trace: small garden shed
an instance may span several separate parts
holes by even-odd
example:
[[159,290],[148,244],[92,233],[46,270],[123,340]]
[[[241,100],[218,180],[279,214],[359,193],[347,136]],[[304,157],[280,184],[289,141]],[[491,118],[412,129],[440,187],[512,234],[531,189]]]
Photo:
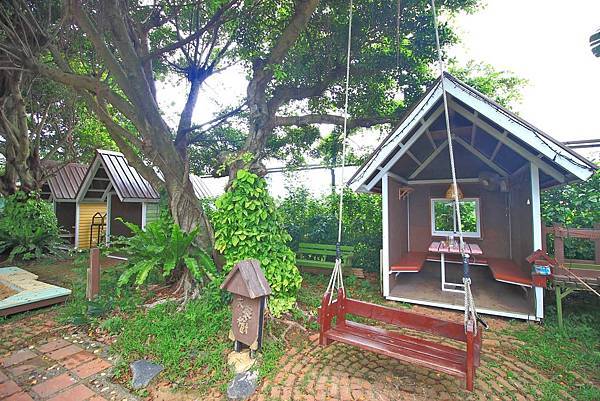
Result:
[[[102,203],[88,203],[83,209],[78,212],[76,200],[79,187],[83,181],[88,168],[85,164],[71,163],[62,165],[58,162],[44,163],[46,173],[50,175],[42,188],[42,197],[53,203],[53,204],[59,227],[63,230],[61,236],[68,240],[71,244],[75,245],[77,221],[84,222],[88,220],[88,214],[92,215],[96,213],[105,213],[105,205]],[[83,212],[83,217],[82,219],[79,212]]]
[[[118,152],[97,149],[97,153],[88,170],[77,195],[77,201],[80,208],[86,205],[101,202],[105,205],[106,215],[100,224],[104,224],[102,231],[105,236],[104,241],[109,242],[112,236],[128,236],[132,233],[119,219],[138,225],[143,229],[148,223],[159,218],[159,209],[160,195],[148,181],[144,179],[134,167],[130,166],[124,155]],[[210,192],[199,177],[191,176],[191,180],[196,196],[200,198],[210,196]],[[81,247],[85,247],[89,242],[90,231],[88,229],[86,238],[82,237],[77,239]],[[97,240],[94,230],[92,230],[92,244]],[[80,227],[83,233],[84,227]]]
[[[104,229],[100,230],[105,234],[104,240],[109,241],[111,236],[125,236],[130,235],[130,230],[118,220],[119,218],[138,225],[143,228],[146,223],[158,217],[158,204],[160,200],[160,195],[127,161],[122,153],[104,150],[97,150],[97,153],[88,170],[78,193],[77,200],[80,205],[102,202],[106,209],[106,218],[102,221],[98,220],[98,224],[104,224]],[[89,238],[80,238],[78,242],[83,247],[82,240],[89,242]]]
[[533,286],[531,267],[525,259],[533,251],[542,248],[542,227],[540,205],[540,191],[555,186],[588,179],[596,169],[595,165],[511,112],[449,74],[445,74],[433,84],[353,176],[349,184],[354,191],[382,194],[383,211],[382,266],[383,294],[387,299],[462,310],[464,297],[459,283],[462,273],[457,254],[451,250],[457,227],[456,211],[452,201],[451,174],[442,92],[442,79],[448,96],[450,125],[454,150],[465,241],[471,254],[473,292],[479,312],[502,316],[534,320],[543,319],[543,288]]

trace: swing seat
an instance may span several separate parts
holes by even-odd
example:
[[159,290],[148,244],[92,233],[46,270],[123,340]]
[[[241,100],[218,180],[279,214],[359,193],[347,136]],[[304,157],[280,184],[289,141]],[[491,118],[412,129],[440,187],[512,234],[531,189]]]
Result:
[[[339,290],[337,299],[329,304],[329,294],[325,295],[319,311],[320,333],[320,345],[325,346],[333,341],[337,341],[399,360],[411,364],[420,366],[465,379],[467,390],[472,391],[475,372],[480,363],[481,337],[481,330],[477,330],[477,335],[474,334],[476,323],[469,321],[466,332],[464,325],[400,310],[346,298],[342,290]],[[445,345],[381,328],[346,320],[347,314],[375,320],[383,323],[414,330],[466,343],[466,349]],[[336,321],[332,323],[334,316]]]

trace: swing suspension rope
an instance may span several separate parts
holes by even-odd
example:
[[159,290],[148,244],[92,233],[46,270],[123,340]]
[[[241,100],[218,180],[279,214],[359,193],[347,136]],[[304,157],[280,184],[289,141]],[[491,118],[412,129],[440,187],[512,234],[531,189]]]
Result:
[[[457,215],[460,249],[464,265],[463,280],[465,292],[464,302],[465,306],[464,320],[465,330],[469,321],[474,322],[475,336],[477,332],[477,320],[481,321],[477,315],[471,289],[471,280],[469,274],[468,259],[469,255],[465,251],[459,200],[451,130],[450,132],[449,110],[446,91],[444,85],[444,68],[439,37],[439,29],[435,4],[435,0],[431,0],[438,58],[445,115],[446,129],[448,140],[455,207]],[[329,303],[333,302],[336,290],[341,290],[345,292],[342,272],[341,249],[344,190],[344,175],[347,139],[347,129],[349,93],[351,43],[353,7],[353,0],[350,0],[349,5],[347,50],[346,59],[345,94],[342,141],[341,182],[339,189],[338,232],[336,247],[336,256],[334,268],[325,293],[329,295]],[[399,34],[399,26],[397,26],[397,41]],[[398,8],[401,2],[398,1]],[[399,24],[399,14],[397,24]]]
[[[456,213],[459,238],[459,247],[463,262],[464,308],[464,323],[466,331],[469,320],[475,323],[479,320],[481,321],[477,315],[475,304],[471,289],[471,281],[468,260],[470,256],[465,250],[464,237],[462,228],[462,224],[459,195],[455,164],[454,153],[451,129],[450,128],[449,109],[444,77],[444,65],[443,61],[439,35],[439,27],[436,9],[435,0],[431,0],[437,53],[444,110],[445,122],[452,178],[454,208]],[[477,324],[474,324],[475,336],[477,333]]]
[[338,289],[345,291],[344,287],[342,271],[341,251],[342,231],[343,210],[344,188],[344,172],[346,159],[347,129],[349,94],[350,65],[351,47],[352,18],[353,14],[353,0],[350,0],[349,7],[348,38],[347,42],[346,63],[345,90],[345,96],[343,122],[342,145],[342,154],[339,191],[338,226],[338,233],[336,247],[336,256],[334,268],[327,288],[325,293],[330,294],[329,303],[333,302],[333,293]]

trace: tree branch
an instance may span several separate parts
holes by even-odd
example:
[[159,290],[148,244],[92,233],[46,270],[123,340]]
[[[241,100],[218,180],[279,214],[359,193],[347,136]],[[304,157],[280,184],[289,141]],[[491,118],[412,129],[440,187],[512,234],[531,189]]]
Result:
[[[287,126],[304,126],[318,124],[343,125],[344,120],[343,116],[323,114],[308,114],[310,115],[294,116],[275,116],[272,120],[272,127]],[[360,118],[354,118],[348,119],[347,125],[348,129],[363,127],[371,127],[376,125],[387,124],[397,122],[397,119],[386,117],[364,117]]]
[[143,61],[155,58],[178,49],[199,38],[218,24],[222,23],[222,16],[237,3],[241,0],[231,0],[222,6],[201,29],[198,30],[194,33],[178,41],[159,49],[154,50],[144,57]]
[[[245,108],[246,101],[239,106],[231,111],[227,112],[201,124],[195,125],[183,131],[188,134],[201,128],[211,125],[213,129],[215,126],[219,125],[224,122],[229,118],[240,112]],[[194,143],[197,135],[188,139],[190,144]],[[202,133],[207,130],[205,128]]]
[[288,53],[289,49],[293,46],[300,34],[305,28],[313,13],[319,4],[319,0],[298,0],[291,20],[284,30],[271,50],[266,60],[256,60],[254,67],[254,75],[247,88],[254,90],[256,88],[262,93],[272,78],[274,73],[272,66],[280,63]]

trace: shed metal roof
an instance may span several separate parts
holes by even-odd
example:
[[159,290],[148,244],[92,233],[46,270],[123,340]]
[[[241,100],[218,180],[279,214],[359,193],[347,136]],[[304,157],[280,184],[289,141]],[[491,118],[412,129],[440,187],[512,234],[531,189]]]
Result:
[[[156,202],[160,199],[160,195],[156,189],[132,166],[128,162],[124,155],[119,152],[98,149],[97,154],[88,171],[79,191],[78,200],[83,199],[99,168],[103,167],[110,181],[112,188],[117,194],[120,200],[124,202]],[[190,174],[190,180],[197,198],[201,199],[212,196],[210,191],[201,178]]]
[[136,169],[129,165],[128,161],[122,153],[103,150],[97,150],[98,154],[115,190],[121,201],[151,200],[154,201],[161,199],[159,193],[151,186],[149,182],[140,175]]
[[70,163],[62,165],[52,162],[50,163],[45,163],[45,168],[50,175],[47,182],[52,198],[57,201],[71,201],[76,199],[78,190],[85,177],[88,166],[76,163]]
[[190,175],[190,180],[194,189],[195,194],[198,199],[208,198],[213,196],[210,190],[205,183],[201,177],[191,174]]

